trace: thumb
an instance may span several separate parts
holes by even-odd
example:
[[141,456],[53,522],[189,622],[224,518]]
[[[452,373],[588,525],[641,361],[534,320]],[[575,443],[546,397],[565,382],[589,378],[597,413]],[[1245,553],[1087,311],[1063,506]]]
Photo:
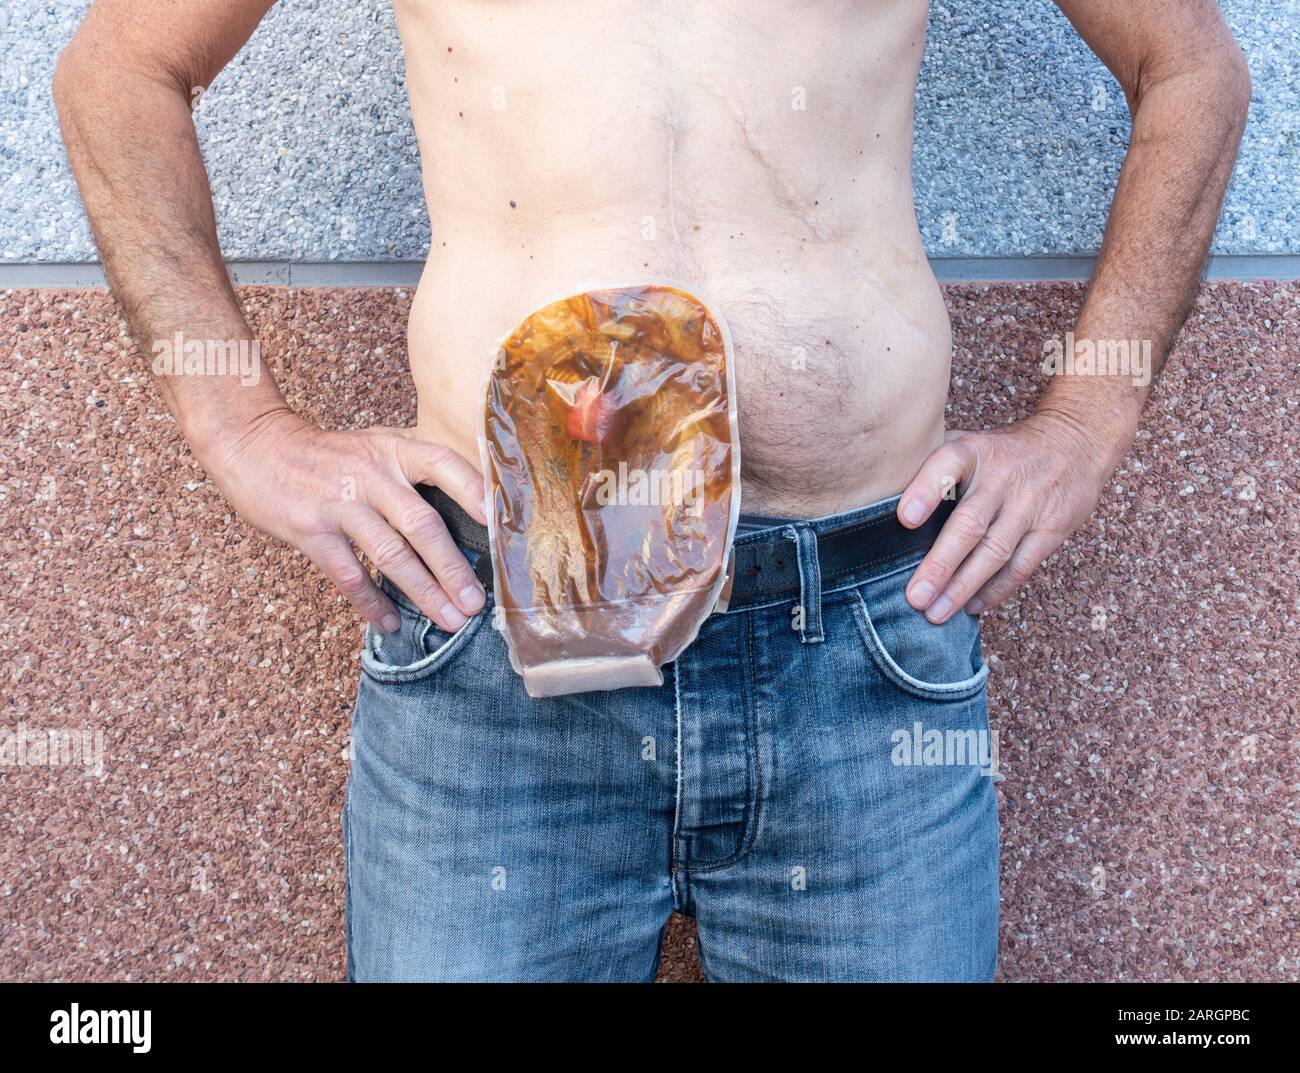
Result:
[[476,468],[450,447],[421,439],[408,430],[402,430],[403,439],[398,442],[397,461],[407,479],[413,484],[426,484],[438,487],[481,524],[486,524],[484,480]]
[[916,528],[926,521],[944,498],[954,498],[956,489],[972,475],[975,469],[976,457],[966,441],[951,439],[931,453],[902,494],[897,509],[898,519],[907,528]]

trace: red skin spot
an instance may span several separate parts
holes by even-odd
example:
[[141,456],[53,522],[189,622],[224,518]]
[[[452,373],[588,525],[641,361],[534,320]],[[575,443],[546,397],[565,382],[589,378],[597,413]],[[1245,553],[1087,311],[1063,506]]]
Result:
[[566,433],[574,439],[595,445],[608,445],[613,439],[616,431],[618,411],[617,404],[610,395],[601,391],[598,383],[588,380],[579,387],[573,404],[566,418]]

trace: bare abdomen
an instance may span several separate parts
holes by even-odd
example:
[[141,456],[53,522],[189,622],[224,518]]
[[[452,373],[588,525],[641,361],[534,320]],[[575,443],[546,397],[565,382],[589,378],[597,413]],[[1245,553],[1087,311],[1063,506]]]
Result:
[[762,2],[742,6],[607,4],[566,4],[563,28],[552,20],[560,5],[403,2],[398,6],[432,230],[429,264],[411,320],[410,350],[423,430],[473,458],[484,363],[500,337],[546,301],[595,285],[660,277],[682,280],[728,323],[736,346],[744,507],[755,512],[808,516],[848,508],[900,491],[941,436],[950,347],[947,315],[923,253],[914,213],[910,172],[912,101],[925,28],[925,0],[833,5],[817,14],[797,4]]
[[[933,278],[923,266],[912,289],[919,301],[901,304],[880,292],[880,281],[847,271],[833,272],[806,255],[773,278],[739,264],[726,270],[715,264],[688,281],[731,330],[736,354],[744,510],[784,516],[812,516],[848,509],[901,491],[929,451],[940,443],[950,357],[949,324]],[[592,285],[674,274],[670,266],[588,256],[592,274],[549,272],[545,279],[467,264],[429,269],[417,297],[410,325],[410,359],[419,400],[420,426],[433,439],[449,443],[472,461],[477,459],[475,416],[480,411],[484,367],[502,333],[550,298]]]

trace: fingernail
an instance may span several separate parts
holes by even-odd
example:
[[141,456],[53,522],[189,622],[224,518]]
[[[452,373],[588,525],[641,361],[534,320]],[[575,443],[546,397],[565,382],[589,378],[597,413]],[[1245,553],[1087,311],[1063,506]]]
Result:
[[935,588],[933,584],[926,580],[922,580],[913,587],[911,594],[911,599],[914,605],[920,605],[924,607],[935,594]]
[[983,601],[977,598],[973,598],[966,606],[967,613],[974,615],[980,614],[985,608]]
[[925,518],[925,508],[923,502],[913,499],[904,503],[902,508],[901,515],[904,521],[909,524],[915,525],[920,523]]
[[400,617],[395,613],[390,612],[384,615],[379,626],[383,632],[390,633],[396,632],[400,627]]
[[926,615],[932,621],[936,622],[946,617],[953,608],[953,602],[947,595],[943,595],[927,610]]
[[457,630],[466,623],[467,619],[453,604],[449,603],[441,607],[441,615],[443,620],[451,630]]
[[475,585],[468,585],[460,591],[459,597],[461,606],[473,612],[478,610],[484,605],[484,594],[481,588]]

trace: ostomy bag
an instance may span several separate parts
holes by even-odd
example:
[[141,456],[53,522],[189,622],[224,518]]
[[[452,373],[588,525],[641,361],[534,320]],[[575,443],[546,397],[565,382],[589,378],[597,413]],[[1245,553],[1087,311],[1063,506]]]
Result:
[[532,697],[663,684],[662,665],[678,657],[719,603],[739,511],[739,452],[730,340],[723,322],[681,284],[659,281],[594,288],[548,303],[531,314],[500,343],[488,370],[480,441],[497,609],[495,623],[507,640],[512,664]]

